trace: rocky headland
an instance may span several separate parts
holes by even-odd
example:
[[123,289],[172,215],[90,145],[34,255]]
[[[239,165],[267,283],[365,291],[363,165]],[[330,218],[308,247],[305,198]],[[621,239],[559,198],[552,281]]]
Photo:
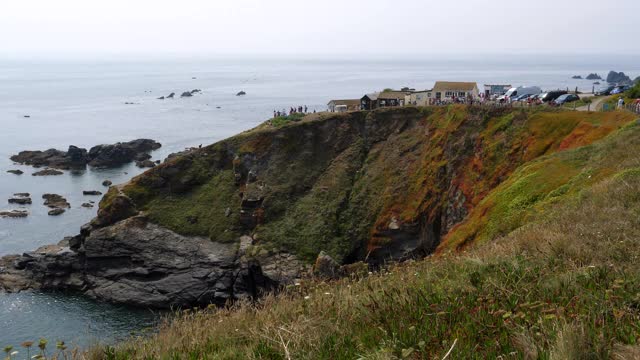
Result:
[[161,144],[153,140],[147,139],[138,139],[132,141],[106,145],[97,145],[88,150],[71,145],[66,152],[61,150],[51,149],[43,151],[23,151],[16,155],[11,156],[11,160],[17,163],[39,167],[46,167],[65,170],[76,169],[84,169],[87,165],[100,168],[107,168],[119,166],[145,157],[145,159],[150,158],[149,152],[160,148]]
[[350,273],[351,267],[370,266],[429,255],[443,246],[459,248],[485,236],[475,211],[487,206],[485,198],[522,165],[547,155],[589,144],[628,124],[636,118],[623,112],[589,113],[452,106],[433,108],[400,108],[327,115],[317,114],[276,127],[267,123],[221,142],[176,155],[125,184],[111,187],[100,203],[97,217],[82,228],[80,234],[54,247],[4,258],[0,267],[0,286],[11,292],[29,288],[77,291],[96,299],[139,306],[164,308],[175,306],[222,304],[230,300],[251,298],[314,273],[329,277]]

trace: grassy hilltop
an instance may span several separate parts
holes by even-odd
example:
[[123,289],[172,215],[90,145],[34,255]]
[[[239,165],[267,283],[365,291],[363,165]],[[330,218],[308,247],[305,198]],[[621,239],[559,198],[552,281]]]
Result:
[[[408,108],[331,115],[263,126],[168,162],[134,179],[121,190],[154,222],[186,235],[206,235],[214,241],[231,242],[248,233],[254,238],[253,253],[287,249],[311,264],[321,250],[329,253],[340,262],[363,260],[381,261],[404,254],[401,250],[411,248],[411,253],[436,253],[428,259],[383,267],[379,274],[359,274],[334,282],[308,281],[261,300],[258,304],[237,304],[230,308],[183,312],[160,328],[157,334],[108,348],[94,348],[88,357],[106,359],[152,358],[173,359],[289,359],[312,358],[351,359],[442,358],[450,351],[449,358],[589,359],[606,358],[632,359],[640,357],[640,223],[640,125],[632,114],[622,112],[592,113],[545,110],[484,109],[453,106],[440,108]],[[106,221],[119,218],[113,192],[103,199],[100,217]]]

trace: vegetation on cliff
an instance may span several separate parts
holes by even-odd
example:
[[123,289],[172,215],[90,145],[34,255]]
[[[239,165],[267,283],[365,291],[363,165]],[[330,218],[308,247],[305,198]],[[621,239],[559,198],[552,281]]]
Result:
[[[488,194],[507,179],[518,166],[528,163],[551,173],[554,179],[540,173],[539,181],[546,180],[541,192],[567,185],[576,170],[590,159],[566,165],[558,159],[551,164],[533,160],[546,155],[592,143],[631,121],[632,117],[624,113],[589,113],[481,108],[453,106],[438,108],[408,108],[319,116],[263,126],[172,160],[140,176],[123,188],[138,210],[144,211],[152,221],[184,235],[208,236],[214,241],[235,242],[243,235],[252,235],[255,251],[288,251],[311,263],[322,250],[341,262],[368,259],[381,262],[389,258],[402,258],[417,253],[428,254],[435,250],[444,235],[448,247],[459,247],[478,237],[483,239],[510,231],[519,224],[516,215],[509,213],[512,224],[497,228],[480,217],[497,219],[515,206],[526,208],[541,199],[516,199],[523,204],[504,204]],[[535,182],[527,170],[520,170],[522,181],[511,180],[515,186],[528,187],[526,181]],[[100,208],[107,209],[111,206],[107,200]],[[593,181],[602,177],[594,173]],[[454,225],[460,231],[450,232]]]
[[[608,175],[592,181],[573,181],[566,191],[556,192],[555,201],[542,201],[518,230],[457,254],[444,254],[421,261],[392,266],[367,277],[356,277],[328,283],[312,282],[291,288],[277,296],[270,296],[255,304],[238,304],[230,308],[183,312],[160,328],[157,334],[147,338],[139,338],[113,348],[96,348],[91,355],[99,359],[327,359],[394,359],[443,358],[450,351],[450,358],[589,359],[634,359],[640,357],[640,242],[640,126],[634,124],[612,135],[590,152],[599,163],[608,163],[612,170]],[[543,160],[583,161],[586,152],[576,150],[552,155]],[[628,152],[630,156],[620,164],[620,152]],[[513,177],[520,178],[528,165],[524,165]],[[494,197],[506,189],[498,188]],[[533,187],[532,194],[541,190]]]
[[[232,153],[254,154],[272,147],[274,137],[289,150],[278,168],[272,192],[281,196],[264,201],[265,211],[255,230],[258,239],[312,254],[333,244],[349,245],[330,248],[336,254],[346,255],[356,241],[363,241],[368,251],[400,240],[387,224],[441,219],[442,242],[437,245],[437,257],[382,268],[381,272],[331,282],[307,281],[253,303],[239,303],[228,308],[181,312],[162,326],[155,335],[107,348],[94,348],[90,357],[104,359],[157,358],[289,359],[293,358],[374,359],[430,358],[506,358],[545,359],[628,358],[640,357],[640,258],[640,126],[633,116],[624,112],[606,113],[490,111],[452,107],[448,108],[337,116],[331,132],[334,148],[304,171],[295,168],[310,139],[291,139],[268,128],[256,129],[230,141],[234,146],[217,144],[205,151],[220,159]],[[237,185],[229,185],[238,157],[225,167],[217,163],[208,183],[186,192],[193,207],[201,199],[210,205],[227,198],[240,202]],[[150,189],[141,178],[124,190],[151,214],[168,208],[181,197],[163,187]],[[341,140],[340,128],[350,133],[377,115],[387,123],[394,122],[384,141],[361,136]],[[317,125],[303,122],[282,125],[303,132]],[[185,223],[171,224],[171,219],[150,216],[179,230]],[[201,234],[212,229],[191,227]],[[225,225],[234,230],[232,216]],[[398,118],[413,119],[401,125]],[[446,217],[457,212],[456,221]]]

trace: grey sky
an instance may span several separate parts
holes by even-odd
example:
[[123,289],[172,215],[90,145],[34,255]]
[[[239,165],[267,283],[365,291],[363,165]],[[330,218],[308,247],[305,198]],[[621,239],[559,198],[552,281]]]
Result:
[[640,15],[640,0],[440,0],[406,0],[402,1],[372,0],[236,0],[230,1],[208,0],[16,0],[3,2],[0,9],[0,56],[46,54],[57,56],[84,54],[144,54],[155,53],[192,54],[237,54],[250,53],[273,54],[405,54],[512,53],[522,52],[607,53],[640,54],[640,27],[637,20]]

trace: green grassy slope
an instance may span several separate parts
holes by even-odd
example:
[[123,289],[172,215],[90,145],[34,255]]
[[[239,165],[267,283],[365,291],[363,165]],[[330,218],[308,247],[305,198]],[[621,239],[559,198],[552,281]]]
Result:
[[[136,339],[113,348],[95,348],[92,358],[107,359],[397,359],[443,358],[449,350],[452,359],[512,358],[517,359],[635,359],[640,357],[640,149],[640,125],[634,122],[589,146],[547,155],[522,165],[499,186],[492,190],[456,231],[466,234],[474,227],[482,244],[467,244],[462,252],[446,253],[421,261],[392,266],[376,274],[329,283],[309,282],[291,288],[282,294],[265,298],[257,305],[239,304],[230,309],[183,312],[150,337]],[[448,248],[460,247],[459,238],[452,236],[442,245]]]

